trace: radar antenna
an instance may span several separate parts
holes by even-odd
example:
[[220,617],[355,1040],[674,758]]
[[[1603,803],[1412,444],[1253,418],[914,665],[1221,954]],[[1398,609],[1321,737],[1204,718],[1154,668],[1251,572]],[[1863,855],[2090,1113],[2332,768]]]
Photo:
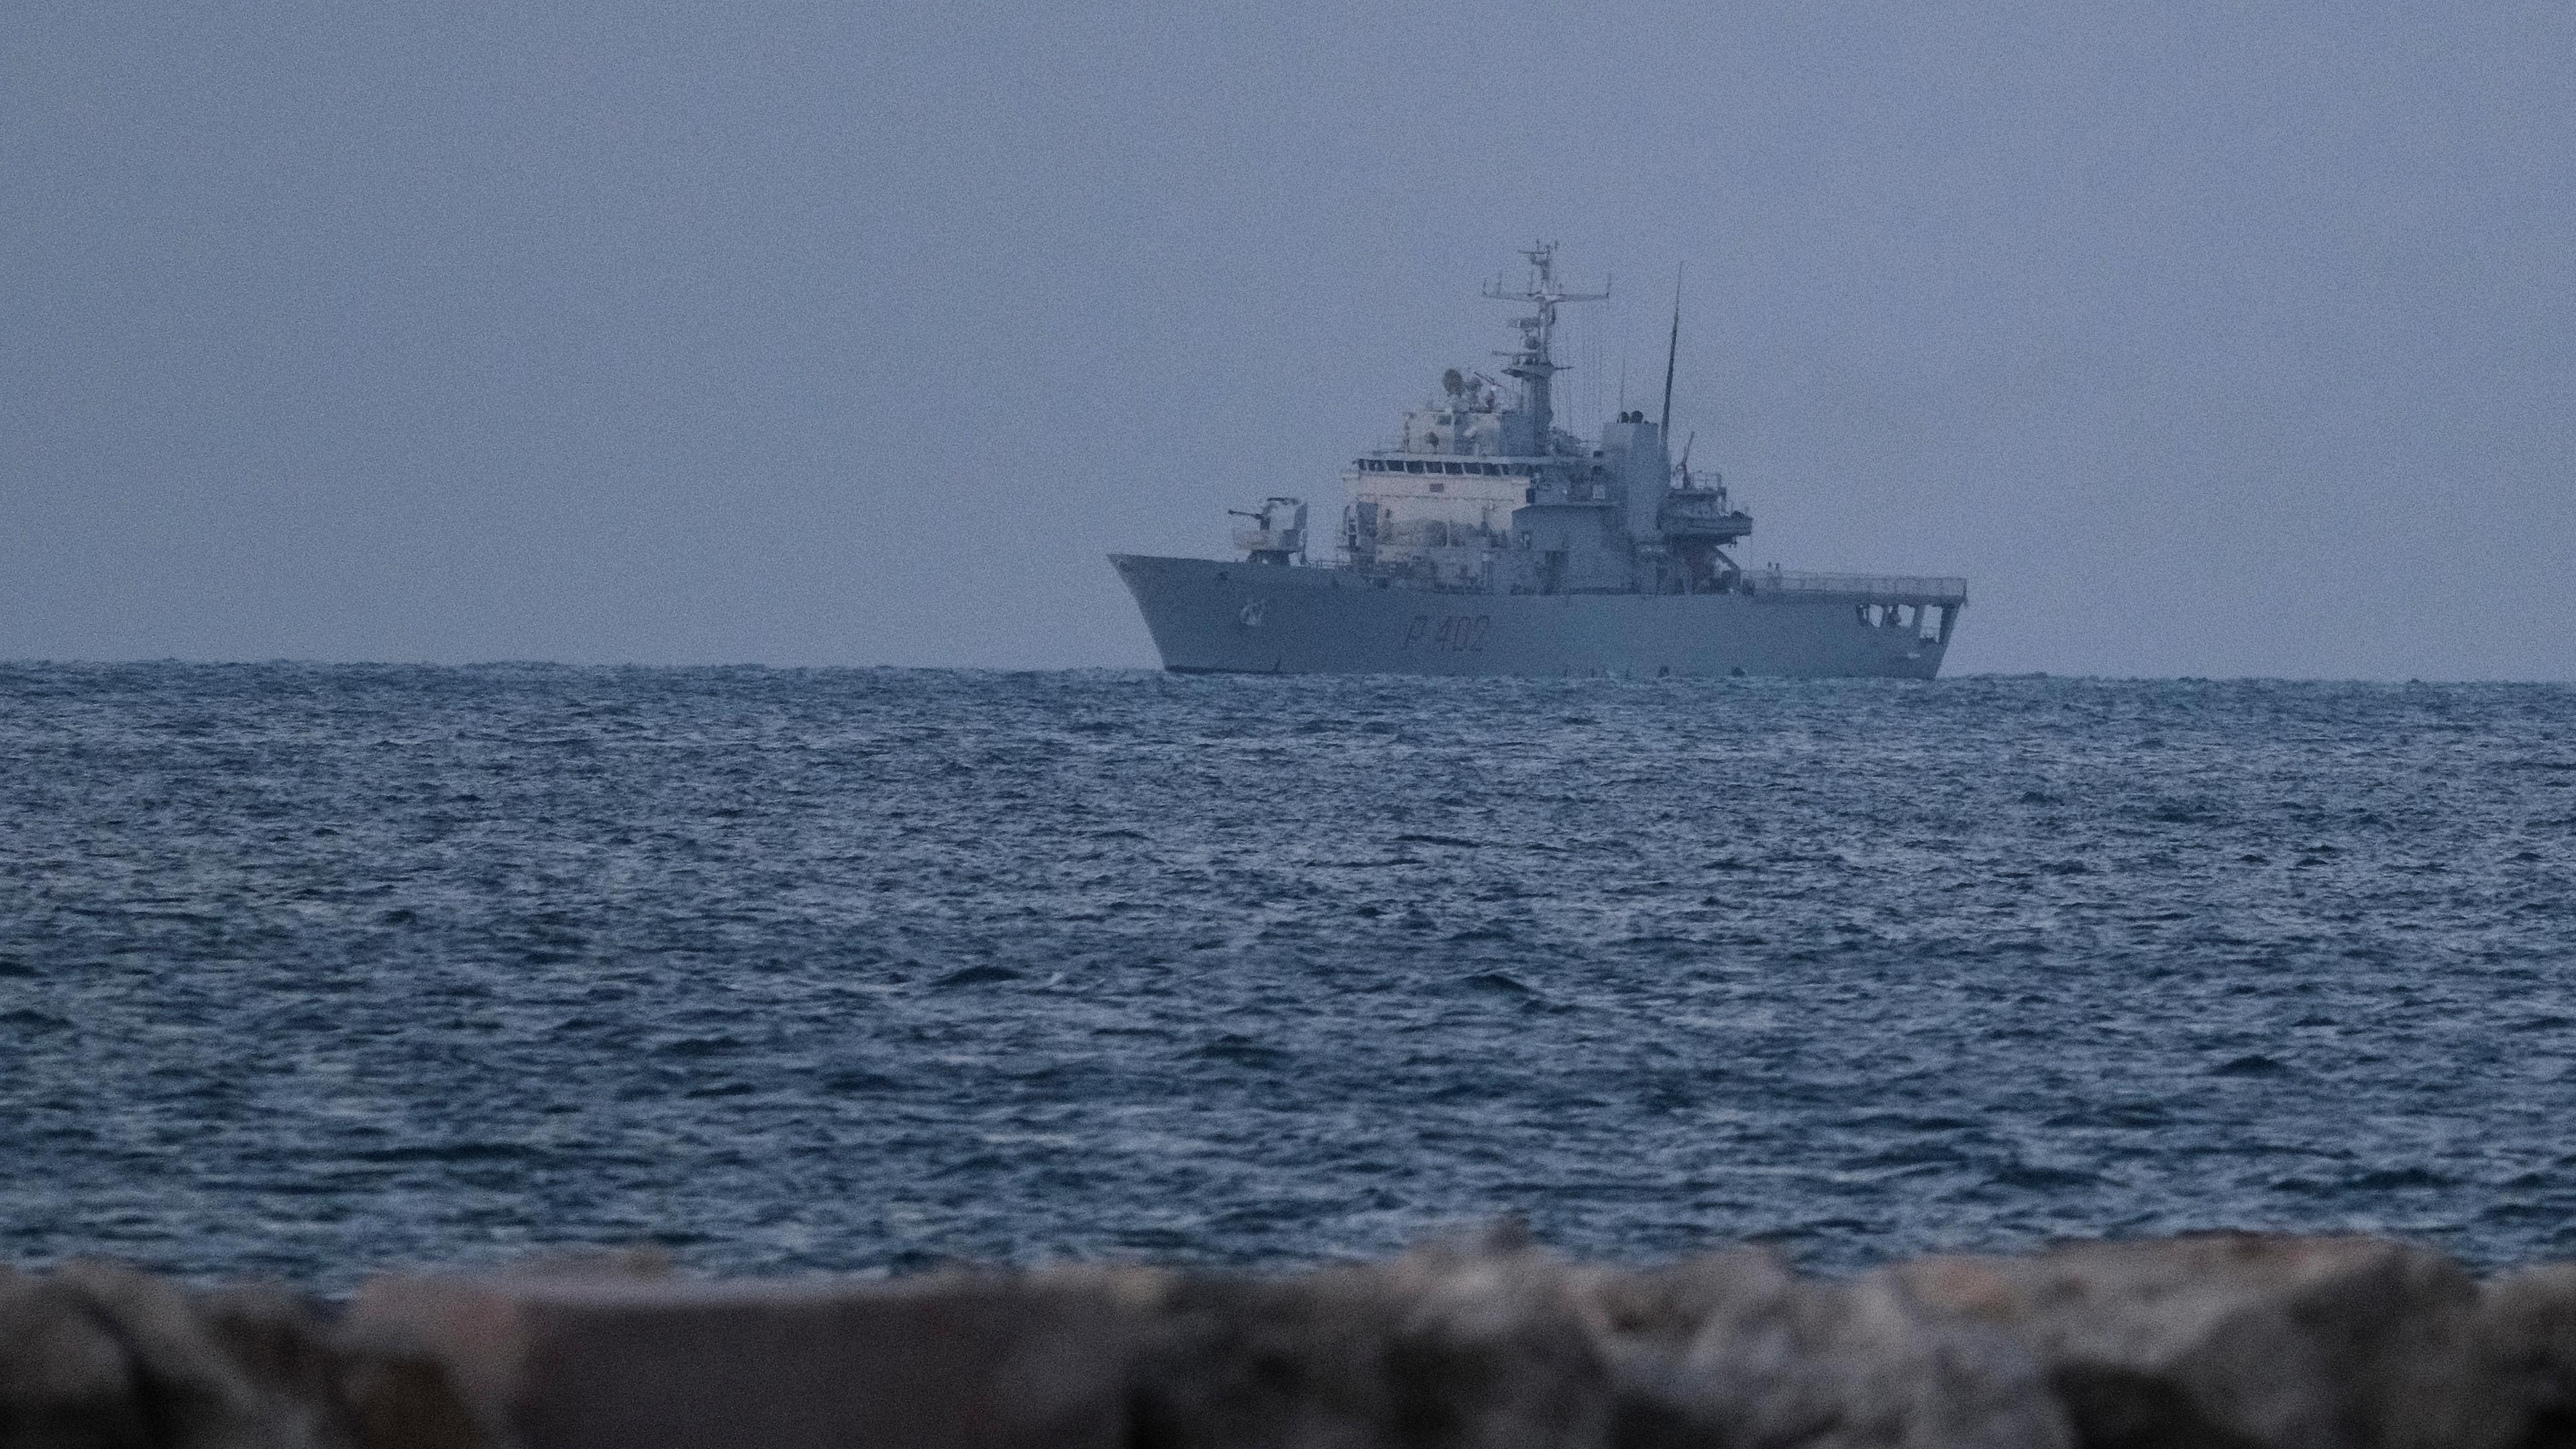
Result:
[[1522,333],[1522,347],[1504,355],[1510,362],[1504,371],[1521,382],[1521,410],[1532,418],[1539,448],[1546,450],[1552,427],[1550,377],[1564,369],[1553,361],[1550,346],[1558,305],[1601,300],[1610,296],[1611,280],[1606,278],[1599,293],[1577,293],[1564,290],[1553,275],[1553,260],[1557,243],[1546,242],[1522,250],[1531,270],[1530,281],[1519,291],[1510,290],[1499,276],[1482,290],[1486,298],[1534,303],[1533,315],[1512,319]]

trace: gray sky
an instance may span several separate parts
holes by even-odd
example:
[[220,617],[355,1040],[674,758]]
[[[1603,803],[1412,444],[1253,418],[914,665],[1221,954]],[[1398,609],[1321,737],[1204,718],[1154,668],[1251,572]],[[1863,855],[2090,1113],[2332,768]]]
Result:
[[1748,562],[1969,575],[1972,592],[1952,670],[2576,679],[2576,7],[2559,3],[1734,4],[813,5],[127,4],[15,6],[0,57],[0,656],[1079,665],[1151,663],[1151,648],[1105,552],[1221,552],[1228,506],[1283,490],[1339,505],[1337,468],[1457,365],[1506,345],[1505,308],[1473,293],[1531,237],[1561,239],[1576,279],[1615,273],[1618,299],[1578,318],[1573,388],[1605,411],[1656,386],[1673,267],[1688,270],[1679,422],[1757,516]]

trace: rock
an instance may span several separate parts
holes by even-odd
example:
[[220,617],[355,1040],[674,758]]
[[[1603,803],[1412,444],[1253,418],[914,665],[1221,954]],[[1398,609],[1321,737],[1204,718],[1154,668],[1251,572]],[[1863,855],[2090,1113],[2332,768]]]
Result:
[[669,1249],[656,1243],[607,1246],[554,1248],[512,1261],[506,1268],[506,1275],[513,1278],[542,1277],[665,1280],[675,1277],[678,1264]]
[[168,1281],[116,1266],[75,1262],[54,1272],[51,1283],[80,1301],[83,1311],[102,1327],[123,1353],[131,1398],[155,1445],[183,1449],[304,1449],[315,1442],[296,1435],[295,1427],[272,1418],[261,1394],[213,1340],[186,1293]]
[[343,1394],[349,1359],[310,1302],[275,1286],[232,1287],[197,1299],[193,1307],[207,1337],[256,1396],[264,1441],[284,1449],[351,1449],[365,1444]]
[[10,1274],[0,1282],[0,1439],[12,1444],[150,1445],[166,1449],[354,1449],[355,1442],[336,1399],[333,1357],[308,1313],[283,1294],[247,1289],[213,1300],[197,1300],[172,1283],[123,1268],[75,1262],[42,1279]]
[[[353,1348],[341,1342],[308,1302],[278,1289],[251,1287],[195,1296],[164,1280],[108,1265],[74,1263],[42,1278],[0,1269],[0,1444],[15,1449],[429,1449],[475,1449],[482,1442],[462,1414],[441,1368],[427,1357]],[[391,1399],[380,1386],[391,1378],[403,1386]]]
[[1659,1274],[1602,1278],[1590,1292],[1605,1356],[1614,1367],[1618,1443],[1625,1449],[1749,1445],[1826,1449],[1905,1446],[1936,1449],[2073,1449],[2076,1440],[2036,1358],[2016,1340],[1979,1323],[1925,1310],[1899,1282],[1882,1278],[1843,1283],[1798,1279],[1769,1254],[1747,1251],[1699,1258]]
[[333,1334],[337,1353],[335,1394],[362,1449],[482,1449],[495,1442],[469,1409],[445,1364],[419,1338],[380,1326],[369,1331],[342,1327]]
[[2481,1295],[2466,1271],[2445,1256],[2381,1239],[2212,1234],[2157,1241],[2073,1245],[2022,1258],[1933,1258],[1895,1266],[1871,1276],[1905,1286],[1921,1304],[2009,1331],[2036,1351],[2086,1446],[2161,1449],[2165,1446],[2295,1446],[2299,1449],[2500,1449],[2518,1442],[2529,1415],[2481,1343]]
[[1286,1280],[1198,1275],[1177,1281],[1158,1305],[1156,1328],[1132,1370],[1130,1446],[1141,1449],[1329,1449],[1337,1446],[1453,1446],[1457,1449],[1581,1449],[1608,1444],[1612,1405],[1609,1375],[1561,1267],[1534,1251],[1489,1243],[1428,1246],[1380,1267],[1335,1266]]
[[2072,1245],[2022,1258],[1945,1257],[1891,1266],[1845,1282],[1801,1277],[1761,1251],[1719,1252],[1646,1273],[1567,1265],[1508,1233],[1429,1245],[1391,1261],[1268,1278],[1122,1267],[934,1275],[905,1282],[726,1283],[687,1279],[633,1255],[559,1260],[524,1273],[373,1281],[345,1318],[275,1287],[196,1293],[126,1270],[77,1264],[37,1277],[0,1268],[0,1446],[11,1449],[628,1449],[715,1444],[1053,1449],[1882,1449],[2576,1449],[2576,1263],[2536,1268],[2479,1287],[2449,1258],[2389,1241],[2222,1234],[2156,1242]]
[[417,1342],[450,1370],[474,1421],[497,1440],[545,1449],[631,1449],[738,1444],[774,1449],[854,1445],[955,1446],[959,1449],[1115,1448],[1120,1442],[1130,1322],[1103,1294],[1022,1276],[955,1272],[896,1284],[839,1281],[730,1283],[609,1273],[374,1279],[363,1288],[348,1322],[354,1341]]
[[1983,1324],[1925,1312],[1893,1281],[1836,1284],[1797,1279],[1765,1253],[1719,1254],[1646,1275],[1569,1268],[1527,1248],[1462,1245],[1419,1250],[1381,1268],[1340,1267],[1290,1279],[1182,1279],[1161,1306],[1162,1333],[1138,1365],[1134,1444],[1152,1449],[1306,1449],[1310,1446],[1614,1446],[1618,1449],[1751,1445],[1801,1449],[1919,1446],[1923,1449],[2073,1449],[2075,1440],[2038,1360],[2016,1341]]
[[2576,1264],[2559,1263],[2523,1270],[2488,1283],[2480,1296],[2478,1342],[2488,1368],[2506,1383],[2528,1421],[2520,1445],[2527,1449],[2576,1449]]
[[155,1436],[135,1386],[132,1364],[110,1325],[100,1320],[78,1294],[54,1282],[0,1267],[0,1441],[17,1449],[115,1449],[152,1444]]

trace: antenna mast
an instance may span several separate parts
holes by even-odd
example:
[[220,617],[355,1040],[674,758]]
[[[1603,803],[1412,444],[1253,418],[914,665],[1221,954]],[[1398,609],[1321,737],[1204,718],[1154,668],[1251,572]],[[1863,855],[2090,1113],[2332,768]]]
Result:
[[1675,367],[1677,356],[1682,274],[1681,264],[1677,262],[1674,307],[1668,346],[1667,371],[1664,386],[1662,410],[1660,414],[1660,428],[1668,439]]
[[1608,282],[1601,293],[1583,294],[1563,291],[1553,276],[1554,243],[1537,243],[1522,252],[1533,270],[1530,283],[1520,292],[1506,291],[1499,277],[1483,290],[1488,298],[1535,303],[1533,315],[1513,319],[1524,335],[1522,349],[1510,354],[1506,374],[1521,381],[1521,410],[1533,417],[1538,449],[1547,452],[1552,424],[1550,377],[1562,368],[1552,360],[1550,345],[1558,304],[1599,300],[1610,295]]

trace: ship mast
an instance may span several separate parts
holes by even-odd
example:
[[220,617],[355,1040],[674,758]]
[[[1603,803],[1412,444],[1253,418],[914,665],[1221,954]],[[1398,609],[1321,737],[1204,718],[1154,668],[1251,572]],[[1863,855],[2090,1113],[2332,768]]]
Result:
[[1550,346],[1558,304],[1602,300],[1611,294],[1606,280],[1602,292],[1585,294],[1563,291],[1553,276],[1554,243],[1537,243],[1522,252],[1531,266],[1531,280],[1521,291],[1508,291],[1500,277],[1482,289],[1487,298],[1533,303],[1533,315],[1512,319],[1522,332],[1522,347],[1516,352],[1501,354],[1509,360],[1504,372],[1521,383],[1520,410],[1532,420],[1536,448],[1543,453],[1549,451],[1552,432],[1551,377],[1564,369],[1553,361]]
[[1681,266],[1677,262],[1672,323],[1668,344],[1668,355],[1659,425],[1668,441],[1671,419],[1672,398],[1678,349],[1678,332],[1681,313]]

